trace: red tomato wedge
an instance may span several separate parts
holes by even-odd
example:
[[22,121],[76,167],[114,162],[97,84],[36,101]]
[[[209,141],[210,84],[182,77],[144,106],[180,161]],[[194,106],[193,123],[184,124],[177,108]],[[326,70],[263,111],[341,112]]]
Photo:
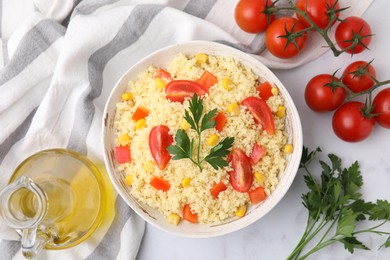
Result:
[[261,83],[258,87],[257,85],[256,89],[259,93],[260,98],[266,101],[267,100],[272,96],[273,96],[272,92],[272,88],[271,84],[267,81],[263,83]]
[[197,81],[198,83],[206,89],[208,90],[209,88],[218,82],[217,76],[216,78],[211,72],[205,71],[204,72],[201,76]]
[[153,127],[149,135],[149,145],[150,151],[157,165],[160,170],[164,170],[168,164],[171,158],[171,156],[168,151],[167,148],[168,146],[172,145],[173,141],[172,137],[169,133],[169,129],[167,126],[163,125],[159,125],[154,127]]
[[149,184],[158,190],[167,191],[170,189],[170,183],[167,181],[159,177],[155,176],[153,176]]
[[158,69],[156,72],[155,78],[163,78],[171,80],[172,79],[171,74],[167,71],[162,69]]
[[221,180],[217,185],[216,183],[212,189],[210,189],[211,196],[212,195],[214,198],[218,198],[219,193],[226,190],[227,188],[227,187]]
[[139,106],[136,110],[132,116],[132,119],[136,121],[138,121],[140,119],[147,117],[149,114],[149,110],[146,108],[142,106]]
[[207,93],[209,91],[196,82],[188,80],[174,80],[170,82],[169,82],[165,88],[166,96],[166,98],[174,102],[178,102],[183,103],[185,98],[190,97],[192,97],[195,92],[198,96],[202,96]]
[[253,204],[257,204],[266,199],[266,194],[263,187],[261,186],[260,186],[255,189],[248,192],[250,199],[251,203]]
[[253,181],[252,167],[249,159],[241,149],[237,148],[232,150],[228,158],[228,160],[234,170],[227,173],[230,175],[230,183],[235,190],[239,192],[247,192],[251,188]]
[[265,152],[264,150],[259,144],[255,143],[252,149],[252,151],[249,158],[252,165],[256,164],[261,158],[264,154]]
[[275,128],[274,119],[271,110],[265,101],[259,98],[255,97],[250,97],[243,100],[242,103],[250,112],[254,118],[255,122],[259,124],[261,124],[262,127],[268,134],[273,135],[275,132]]
[[218,112],[215,118],[216,123],[215,127],[218,132],[221,132],[227,121],[226,115],[221,112]]
[[185,204],[183,208],[183,218],[188,221],[195,224],[198,222],[198,215],[196,213],[192,213],[189,204]]
[[115,147],[115,156],[118,163],[122,163],[131,162],[132,158],[131,157],[130,147],[127,145],[125,146],[119,146]]

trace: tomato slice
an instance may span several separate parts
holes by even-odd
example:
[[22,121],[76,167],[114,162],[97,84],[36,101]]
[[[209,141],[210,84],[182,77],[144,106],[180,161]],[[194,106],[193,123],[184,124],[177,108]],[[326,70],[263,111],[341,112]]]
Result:
[[190,206],[189,204],[185,204],[183,208],[183,218],[188,221],[195,224],[196,223],[198,222],[198,215],[196,213],[192,213],[191,210]]
[[163,125],[159,125],[154,127],[153,127],[149,135],[149,145],[150,151],[157,165],[160,170],[164,170],[168,164],[171,158],[171,156],[168,151],[167,148],[168,146],[172,145],[173,141],[172,137],[169,133],[169,129],[167,126]]
[[142,106],[139,106],[136,110],[132,116],[132,119],[136,121],[138,121],[140,119],[147,117],[149,114],[149,110],[146,108]]
[[155,176],[153,176],[149,184],[158,190],[167,191],[170,189],[170,183],[167,181],[159,177]]
[[206,89],[208,90],[209,88],[218,82],[218,81],[217,77],[213,75],[213,74],[208,71],[204,71],[204,72],[201,76],[197,81],[198,83]]
[[192,97],[195,93],[199,96],[203,96],[205,94],[209,91],[196,82],[188,80],[174,80],[170,82],[169,82],[165,88],[166,96],[166,98],[174,102],[178,102],[183,103],[185,98],[190,97]]
[[264,150],[259,144],[255,143],[252,149],[252,151],[250,155],[250,161],[252,165],[256,164],[261,158],[264,154],[265,152]]
[[272,96],[273,96],[272,92],[272,88],[271,84],[267,81],[263,83],[256,87],[256,89],[259,93],[260,98],[266,101],[267,100]]
[[233,171],[227,172],[230,176],[230,183],[235,190],[239,192],[247,192],[251,188],[253,181],[252,167],[248,157],[246,155],[241,149],[237,148],[232,150],[229,156],[228,160],[231,164]]
[[215,127],[218,132],[221,132],[227,121],[226,115],[221,112],[218,112],[215,118],[216,123]]
[[171,80],[172,79],[171,74],[167,71],[162,69],[158,69],[156,72],[155,78],[163,78]]
[[271,110],[265,101],[259,98],[255,97],[250,97],[243,100],[242,103],[250,112],[254,118],[255,122],[259,124],[261,124],[262,128],[267,131],[268,134],[273,135],[275,132],[275,128],[274,119]]
[[263,187],[261,186],[260,186],[255,189],[248,192],[250,199],[251,203],[253,204],[257,204],[266,199],[266,194]]
[[129,145],[125,145],[127,146],[119,146],[115,147],[115,154],[116,160],[118,163],[122,163],[131,162],[132,158],[131,157],[131,153]]
[[226,190],[227,188],[227,187],[221,180],[219,183],[215,184],[213,188],[211,189],[210,190],[211,195],[215,198],[218,198],[219,193]]

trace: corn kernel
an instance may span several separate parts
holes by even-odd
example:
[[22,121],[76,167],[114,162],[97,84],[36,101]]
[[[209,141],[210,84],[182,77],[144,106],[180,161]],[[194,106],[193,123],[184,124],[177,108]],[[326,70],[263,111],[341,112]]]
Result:
[[125,92],[127,93],[123,93],[121,96],[121,99],[125,101],[132,100],[133,98],[133,94],[130,92]]
[[155,84],[157,89],[162,90],[166,87],[167,83],[162,79],[160,78],[156,78],[155,80]]
[[238,103],[233,103],[228,106],[228,110],[231,114],[232,113],[237,116],[238,114],[239,116],[240,111],[240,107]]
[[219,139],[219,138],[217,134],[211,134],[208,139],[207,142],[209,146],[214,146],[218,143]]
[[289,154],[293,152],[293,145],[291,144],[286,144],[284,148],[284,153]]
[[178,225],[181,220],[181,218],[178,214],[174,213],[172,213],[168,215],[167,220],[169,224]]
[[183,120],[181,124],[181,128],[186,131],[187,130],[191,127],[189,123],[185,120]]
[[279,94],[279,91],[277,87],[272,87],[271,89],[271,93],[275,96]]
[[181,182],[182,187],[185,188],[189,187],[191,184],[191,178],[183,178]]
[[242,217],[245,215],[247,208],[247,206],[245,205],[243,205],[239,207],[235,213],[236,216],[241,218]]
[[196,63],[200,64],[202,63],[206,63],[208,60],[208,55],[203,53],[199,53],[195,55],[195,57]]
[[232,81],[228,78],[222,78],[221,83],[223,88],[229,91],[231,91],[233,88]]
[[154,168],[154,162],[152,161],[147,161],[144,166],[144,170],[148,173],[153,173],[154,171],[155,166]]
[[146,125],[146,119],[144,118],[142,118],[136,121],[136,129],[141,129],[145,127]]
[[129,144],[131,140],[129,135],[125,134],[122,135],[118,137],[118,141],[121,146],[124,146]]
[[129,175],[126,175],[125,179],[125,183],[127,186],[131,186],[133,183],[133,176]]
[[254,175],[254,176],[256,180],[259,184],[263,184],[264,180],[264,175],[259,172],[255,172]]
[[279,106],[276,113],[277,117],[281,118],[285,117],[286,113],[286,107],[284,106]]

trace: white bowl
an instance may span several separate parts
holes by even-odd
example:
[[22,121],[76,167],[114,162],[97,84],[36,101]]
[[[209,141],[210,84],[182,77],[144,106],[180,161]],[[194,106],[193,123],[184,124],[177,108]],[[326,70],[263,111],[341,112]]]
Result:
[[[247,54],[236,49],[218,43],[202,41],[192,41],[185,43],[179,44],[167,47],[157,51],[146,57],[133,66],[122,76],[113,89],[111,93],[105,108],[103,120],[103,135],[104,157],[105,162],[111,181],[119,194],[133,210],[149,223],[162,230],[176,235],[188,237],[211,237],[226,234],[238,230],[247,226],[260,219],[272,209],[282,198],[286,194],[294,179],[298,169],[302,152],[302,130],[299,115],[291,97],[286,89],[274,74],[264,65],[259,61]],[[280,172],[279,177],[279,183],[274,191],[263,203],[249,207],[246,215],[241,218],[234,218],[222,224],[192,224],[182,220],[177,226],[168,223],[165,217],[155,209],[138,201],[130,195],[128,188],[124,182],[124,178],[121,173],[117,171],[117,164],[114,155],[114,151],[116,135],[114,124],[114,118],[116,107],[116,103],[120,101],[121,94],[126,91],[127,83],[130,80],[136,80],[139,74],[151,65],[164,68],[169,64],[177,53],[182,53],[192,55],[199,53],[205,53],[209,55],[228,56],[233,57],[244,65],[250,67],[257,76],[278,86],[280,95],[284,98],[287,110],[286,119],[286,128],[289,138],[288,142],[293,144],[294,149],[293,153],[287,155],[287,164],[284,172]]]

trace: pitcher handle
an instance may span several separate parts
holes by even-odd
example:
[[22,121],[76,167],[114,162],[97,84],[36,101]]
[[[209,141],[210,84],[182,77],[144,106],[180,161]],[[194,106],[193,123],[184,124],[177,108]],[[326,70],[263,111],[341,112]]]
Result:
[[23,256],[29,259],[35,258],[44,247],[49,238],[48,236],[41,232],[39,230],[36,225],[36,227],[22,230],[22,239],[21,243],[22,247],[22,252]]

